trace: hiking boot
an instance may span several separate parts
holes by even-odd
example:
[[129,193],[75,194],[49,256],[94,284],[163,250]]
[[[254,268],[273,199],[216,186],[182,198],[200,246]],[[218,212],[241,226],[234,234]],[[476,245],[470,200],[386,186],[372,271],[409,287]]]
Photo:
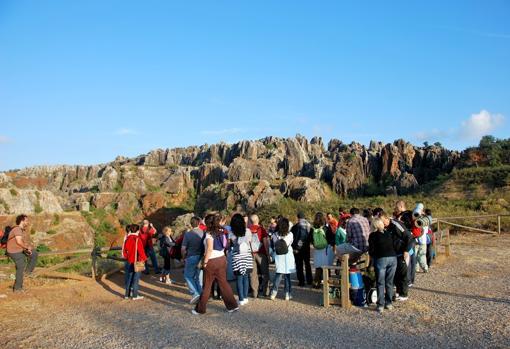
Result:
[[227,309],[228,314],[229,313],[233,313],[239,310],[239,307],[237,307],[233,309]]
[[144,296],[135,296],[137,297],[133,297],[132,300],[143,300],[144,298]]

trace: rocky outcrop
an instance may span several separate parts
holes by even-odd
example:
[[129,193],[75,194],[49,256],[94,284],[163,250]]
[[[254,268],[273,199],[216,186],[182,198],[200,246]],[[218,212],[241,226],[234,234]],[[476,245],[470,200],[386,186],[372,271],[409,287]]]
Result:
[[46,190],[42,191],[10,188],[12,189],[0,189],[0,214],[7,214],[16,215],[20,214],[49,213],[61,213],[63,210],[56,196],[51,192]]
[[[64,209],[77,209],[87,202],[94,208],[103,208],[125,217],[138,217],[142,214],[164,216],[166,207],[173,207],[192,203],[196,198],[196,208],[200,211],[211,210],[232,210],[236,209],[253,210],[278,201],[282,196],[302,201],[321,201],[324,196],[324,184],[340,195],[363,195],[376,187],[380,193],[402,194],[414,191],[422,184],[434,179],[440,174],[449,172],[459,163],[460,153],[435,146],[417,147],[403,140],[398,140],[390,144],[372,141],[368,147],[355,142],[347,144],[335,139],[330,140],[326,150],[321,137],[314,137],[309,141],[304,137],[298,135],[292,138],[267,137],[256,141],[243,141],[233,144],[224,143],[169,149],[158,149],[134,158],[117,157],[112,163],[93,166],[39,166],[8,173],[0,173],[0,188],[4,189],[0,203],[0,212],[35,212],[35,191],[40,192],[39,203],[43,211],[54,212]],[[26,193],[15,200],[9,195],[11,189]]]

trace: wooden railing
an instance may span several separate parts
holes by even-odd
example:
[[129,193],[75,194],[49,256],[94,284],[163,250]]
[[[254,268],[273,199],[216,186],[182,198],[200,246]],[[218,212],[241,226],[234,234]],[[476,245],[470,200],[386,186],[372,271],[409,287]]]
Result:
[[[488,215],[463,216],[447,217],[441,217],[433,220],[433,224],[437,224],[437,231],[441,231],[441,226],[442,224],[456,227],[468,230],[484,233],[492,234],[496,235],[500,235],[502,231],[501,218],[504,217],[510,217],[510,214],[492,214]],[[473,227],[451,222],[449,221],[455,220],[486,219],[490,219],[492,218],[496,218],[497,230],[495,231]]]

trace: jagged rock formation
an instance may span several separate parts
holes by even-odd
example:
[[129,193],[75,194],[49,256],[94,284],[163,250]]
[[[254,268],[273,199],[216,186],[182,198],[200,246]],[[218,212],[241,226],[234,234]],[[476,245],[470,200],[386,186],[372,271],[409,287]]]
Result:
[[[72,210],[87,202],[93,207],[109,209],[115,212],[117,216],[135,218],[156,213],[163,208],[195,203],[197,211],[202,212],[207,209],[230,210],[238,209],[253,210],[265,205],[277,202],[282,196],[302,201],[319,201],[332,190],[325,190],[327,185],[340,196],[372,194],[375,188],[382,193],[406,193],[435,178],[438,174],[450,172],[459,161],[460,153],[435,146],[417,147],[400,139],[391,144],[371,142],[368,148],[358,143],[345,144],[335,139],[331,140],[326,149],[320,137],[314,137],[310,141],[300,135],[286,139],[270,137],[255,141],[242,141],[232,145],[224,143],[171,149],[158,149],[132,159],[119,157],[109,164],[90,166],[43,166],[26,168],[16,172],[0,173],[0,213],[35,212],[36,201],[29,193],[40,192],[41,198],[39,202],[44,212],[58,212],[63,209]],[[24,196],[33,198],[17,205],[8,194],[13,187]]]

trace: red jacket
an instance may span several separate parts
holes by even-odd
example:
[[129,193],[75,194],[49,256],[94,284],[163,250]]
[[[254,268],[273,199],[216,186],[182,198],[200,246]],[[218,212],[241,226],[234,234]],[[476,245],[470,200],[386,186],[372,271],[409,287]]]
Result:
[[142,241],[144,247],[153,247],[153,239],[156,232],[156,228],[151,228],[143,227],[143,225],[140,229],[140,238]]
[[251,224],[250,229],[253,234],[257,234],[260,244],[259,250],[256,252],[264,255],[268,255],[268,253],[265,248],[263,241],[266,238],[268,238],[268,234],[264,227],[260,225],[252,225]]
[[122,248],[122,252],[123,258],[127,260],[130,264],[134,264],[135,260],[135,247],[136,249],[137,257],[137,261],[146,262],[147,258],[143,244],[142,240],[138,234],[130,233],[125,240]]

